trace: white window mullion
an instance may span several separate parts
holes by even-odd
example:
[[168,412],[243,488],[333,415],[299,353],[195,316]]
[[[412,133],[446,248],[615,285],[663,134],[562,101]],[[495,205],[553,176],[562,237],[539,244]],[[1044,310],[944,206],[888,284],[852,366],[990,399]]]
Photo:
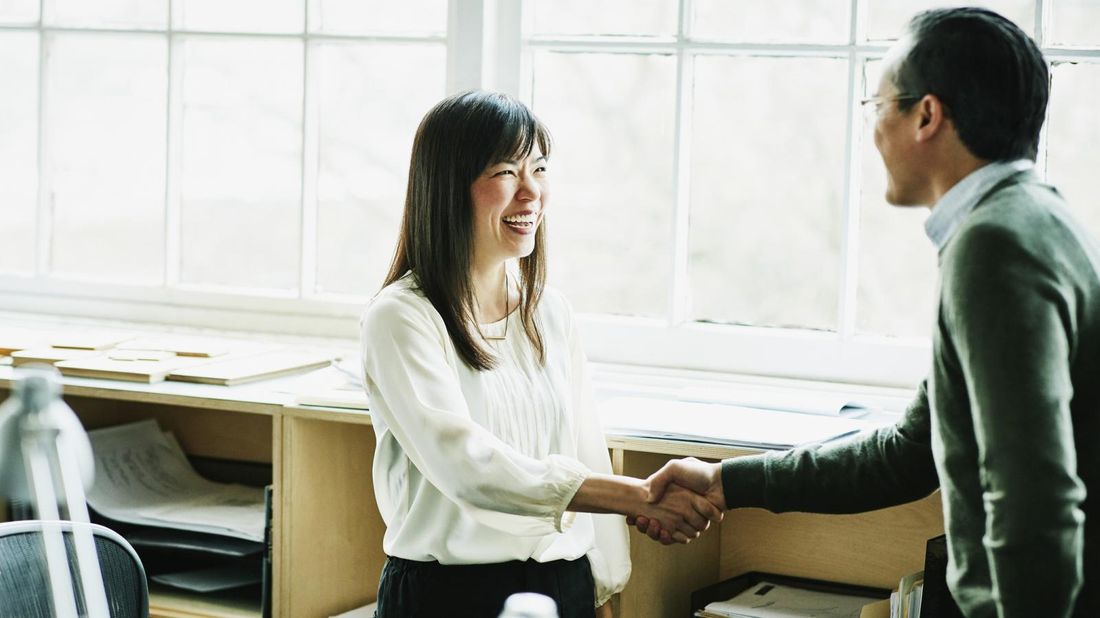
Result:
[[315,77],[317,60],[311,49],[311,42],[308,36],[303,41],[303,87],[302,146],[301,215],[301,235],[299,296],[305,298],[313,297],[317,291],[318,207],[317,185],[320,141],[319,134],[319,118],[316,94],[313,90],[318,81]]
[[39,277],[49,276],[51,271],[53,220],[53,191],[49,160],[48,144],[49,124],[46,116],[48,96],[48,85],[49,45],[46,32],[43,26],[44,19],[45,3],[40,1],[40,12],[38,28],[39,39],[38,94],[37,158],[38,164],[38,206],[36,214],[35,275]]
[[447,93],[451,94],[483,87],[486,57],[484,43],[485,39],[487,3],[493,0],[450,0],[447,33]]
[[172,13],[178,5],[178,1],[170,0],[169,7],[169,21],[166,34],[168,41],[167,48],[168,58],[166,126],[167,135],[166,148],[164,243],[165,251],[163,285],[167,287],[173,287],[179,284],[182,258],[181,243],[181,190],[180,186],[183,108],[183,55],[179,50],[180,43],[173,32]]
[[492,46],[489,50],[487,66],[492,69],[490,78],[485,80],[484,87],[504,92],[523,100],[530,100],[530,90],[524,88],[522,76],[529,73],[529,58],[523,45],[524,23],[524,3],[514,0],[492,0],[494,7],[491,27],[494,33]]
[[[1042,51],[1046,44],[1050,20],[1050,2],[1046,0],[1037,0],[1035,11],[1035,42]],[[1048,131],[1050,108],[1048,104],[1040,135],[1035,164],[1036,166],[1035,173],[1041,178],[1046,179],[1047,167],[1048,137]],[[1048,71],[1053,74],[1054,63],[1048,60]]]
[[848,54],[848,95],[845,140],[844,187],[842,193],[842,220],[840,291],[838,298],[838,332],[842,341],[853,337],[856,331],[856,313],[858,309],[859,249],[861,178],[861,113],[859,101],[863,79],[863,58],[855,51],[863,35],[860,0],[851,0],[849,40],[851,48]]
[[671,327],[680,324],[690,319],[691,291],[689,265],[690,243],[690,171],[694,77],[694,54],[685,48],[685,44],[690,38],[691,0],[680,0],[678,24],[677,73],[673,161],[674,169],[672,236],[670,246],[672,250],[671,284],[669,293],[668,322]]

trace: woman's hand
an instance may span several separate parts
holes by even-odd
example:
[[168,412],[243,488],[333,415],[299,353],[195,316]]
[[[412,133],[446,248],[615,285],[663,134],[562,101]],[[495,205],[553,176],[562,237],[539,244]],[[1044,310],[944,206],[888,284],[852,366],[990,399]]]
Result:
[[648,503],[635,515],[639,519],[644,518],[648,523],[653,522],[658,529],[665,531],[669,535],[661,541],[668,545],[672,542],[687,543],[696,538],[714,522],[720,522],[724,513],[705,496],[675,484],[670,484],[662,488],[662,494],[656,502]]

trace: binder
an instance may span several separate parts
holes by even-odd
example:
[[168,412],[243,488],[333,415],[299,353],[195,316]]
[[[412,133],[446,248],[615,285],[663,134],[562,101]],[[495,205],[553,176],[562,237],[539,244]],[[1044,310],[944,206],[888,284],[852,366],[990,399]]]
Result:
[[920,618],[963,618],[962,614],[950,593],[946,583],[946,570],[948,559],[945,535],[941,535],[928,540],[926,547],[924,575],[924,585],[921,605]]

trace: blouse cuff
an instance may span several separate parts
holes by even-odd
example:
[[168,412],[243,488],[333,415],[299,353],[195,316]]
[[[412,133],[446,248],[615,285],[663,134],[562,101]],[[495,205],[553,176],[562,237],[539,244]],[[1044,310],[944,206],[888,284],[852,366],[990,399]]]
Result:
[[573,525],[575,514],[565,511],[584,481],[588,478],[591,472],[584,464],[575,459],[558,455],[550,455],[551,465],[561,468],[565,477],[556,487],[553,502],[554,525],[557,532],[563,532]]

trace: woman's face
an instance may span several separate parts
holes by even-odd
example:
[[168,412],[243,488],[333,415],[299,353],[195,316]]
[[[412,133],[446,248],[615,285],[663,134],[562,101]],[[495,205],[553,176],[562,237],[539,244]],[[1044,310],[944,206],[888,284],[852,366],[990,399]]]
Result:
[[483,264],[528,256],[533,251],[536,232],[541,224],[548,200],[549,192],[547,159],[536,146],[524,160],[492,162],[474,181],[471,187],[474,223],[474,261]]

